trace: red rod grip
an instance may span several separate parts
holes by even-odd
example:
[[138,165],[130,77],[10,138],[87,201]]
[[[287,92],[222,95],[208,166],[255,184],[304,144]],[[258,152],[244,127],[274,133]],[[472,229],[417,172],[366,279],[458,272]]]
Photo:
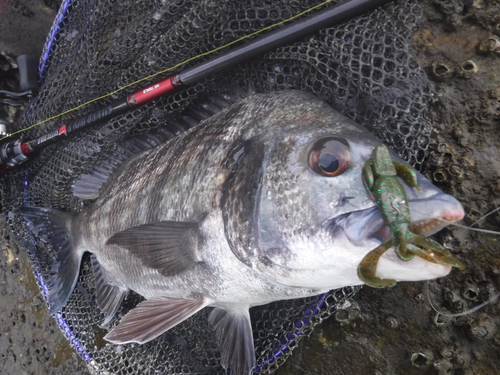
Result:
[[24,155],[28,155],[32,153],[32,151],[29,146],[29,142],[25,142],[21,144],[21,149]]
[[172,81],[172,77],[169,77],[146,88],[136,92],[132,94],[127,97],[127,101],[130,106],[135,106],[143,104],[151,100],[155,99],[176,89]]

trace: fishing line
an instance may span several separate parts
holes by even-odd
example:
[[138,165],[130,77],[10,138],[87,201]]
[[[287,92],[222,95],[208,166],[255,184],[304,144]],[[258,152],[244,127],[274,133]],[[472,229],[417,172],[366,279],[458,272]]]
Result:
[[461,316],[468,315],[482,308],[487,305],[492,303],[500,297],[500,293],[495,294],[495,295],[488,300],[470,309],[460,313],[451,314],[439,311],[434,305],[430,295],[429,286],[429,282],[427,282],[426,285],[427,292],[427,296],[429,303],[433,310],[437,312],[437,313],[447,317],[457,317]]
[[500,210],[500,206],[498,207],[482,217],[474,222],[469,226],[471,227],[487,217],[488,216],[499,210]]
[[477,228],[470,228],[470,226],[468,226],[457,224],[453,222],[448,221],[444,219],[443,219],[440,218],[436,219],[444,222],[450,225],[465,229],[466,230],[468,230],[492,234],[500,235],[500,232],[496,231],[489,230]]
[[203,53],[196,55],[168,68],[123,86],[107,94],[90,100],[80,105],[34,124],[24,129],[19,130],[7,136],[0,139],[1,141],[15,135],[31,129],[44,123],[79,109],[92,103],[120,92],[127,88],[155,77],[159,75],[173,70],[185,64],[203,57],[214,53],[232,45],[268,30],[300,17],[308,13],[333,1],[334,0],[327,0],[323,2],[286,19],[246,35],[224,45]]
[[[495,212],[500,210],[500,206],[499,206],[477,220],[472,224],[470,226],[460,225],[442,218],[432,218],[432,220],[438,220],[448,224],[454,226],[467,230],[475,231],[485,233],[491,234],[500,235],[500,232],[498,231],[489,230],[477,228],[471,228],[471,226],[477,224],[477,223]],[[417,209],[410,209],[410,212],[417,212],[422,214],[426,214],[427,213]]]

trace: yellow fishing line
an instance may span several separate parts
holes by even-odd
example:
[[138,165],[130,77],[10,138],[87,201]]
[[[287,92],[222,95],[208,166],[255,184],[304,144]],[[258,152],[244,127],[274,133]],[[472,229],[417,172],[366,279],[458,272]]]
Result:
[[96,101],[103,99],[119,92],[129,87],[164,73],[175,69],[187,63],[197,59],[211,54],[248,38],[297,18],[333,1],[334,0],[327,0],[289,18],[266,27],[230,42],[224,45],[185,60],[173,66],[148,76],[121,87],[107,94],[93,99],[71,109],[41,121],[24,129],[17,131],[6,137],[0,138],[0,141],[19,133],[26,131],[44,123],[74,111]]

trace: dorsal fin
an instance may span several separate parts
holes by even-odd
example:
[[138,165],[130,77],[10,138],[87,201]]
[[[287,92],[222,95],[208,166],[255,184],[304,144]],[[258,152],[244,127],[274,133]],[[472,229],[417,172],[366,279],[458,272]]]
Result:
[[173,138],[175,136],[166,129],[160,128],[151,132],[133,137],[116,146],[115,152],[110,156],[103,160],[92,168],[89,174],[82,174],[75,182],[73,188],[73,195],[82,199],[93,199],[99,197],[99,192],[103,185],[107,182],[109,178],[123,163],[129,160],[133,156],[153,148]]
[[100,190],[106,183],[110,177],[118,168],[135,155],[153,148],[171,139],[233,104],[244,97],[243,93],[239,92],[230,94],[224,93],[211,96],[191,105],[181,115],[176,118],[166,119],[162,127],[156,129],[140,135],[135,136],[117,145],[114,153],[97,164],[86,174],[80,175],[73,185],[73,195],[78,198],[85,199],[93,199],[98,198]]

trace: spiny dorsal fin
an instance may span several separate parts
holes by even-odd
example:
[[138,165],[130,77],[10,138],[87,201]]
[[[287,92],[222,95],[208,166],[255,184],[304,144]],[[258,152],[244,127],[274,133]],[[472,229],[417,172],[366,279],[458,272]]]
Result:
[[104,337],[105,340],[118,344],[134,342],[141,344],[145,343],[155,338],[180,323],[208,305],[207,301],[203,299],[175,299],[164,297],[157,297],[142,302],[133,309],[121,320],[119,324]]
[[221,363],[225,369],[230,368],[232,374],[237,375],[249,375],[256,363],[253,337],[249,312],[248,307],[240,310],[227,310],[219,308],[215,308],[209,316],[209,321],[215,329],[217,338],[221,351]]
[[94,199],[99,197],[100,190],[106,183],[111,175],[125,162],[131,157],[164,143],[217,113],[245,97],[244,93],[237,91],[231,94],[218,93],[190,106],[184,111],[184,115],[176,118],[166,118],[163,127],[161,127],[143,134],[135,136],[117,145],[114,153],[94,166],[88,173],[80,175],[73,185],[73,195],[78,198],[83,199]]
[[112,174],[125,162],[129,160],[133,156],[153,148],[171,139],[175,136],[166,129],[159,128],[148,133],[136,136],[125,141],[118,145],[112,155],[103,160],[92,168],[89,174],[82,174],[75,182],[73,188],[73,196],[83,199],[94,199],[99,196],[99,192],[102,187],[109,179]]
[[123,299],[127,295],[128,291],[120,289],[120,288],[109,283],[106,274],[106,270],[98,263],[96,256],[92,253],[91,258],[96,288],[96,296],[97,304],[101,310],[105,314],[105,318],[102,324],[104,326],[108,324],[115,314]]
[[199,229],[198,222],[186,222],[164,221],[153,224],[148,224],[130,228],[115,234],[106,242],[106,245],[114,244],[126,249],[139,258],[145,266],[158,270],[163,275],[168,276],[172,276],[184,271],[196,262],[196,256],[198,244]]

